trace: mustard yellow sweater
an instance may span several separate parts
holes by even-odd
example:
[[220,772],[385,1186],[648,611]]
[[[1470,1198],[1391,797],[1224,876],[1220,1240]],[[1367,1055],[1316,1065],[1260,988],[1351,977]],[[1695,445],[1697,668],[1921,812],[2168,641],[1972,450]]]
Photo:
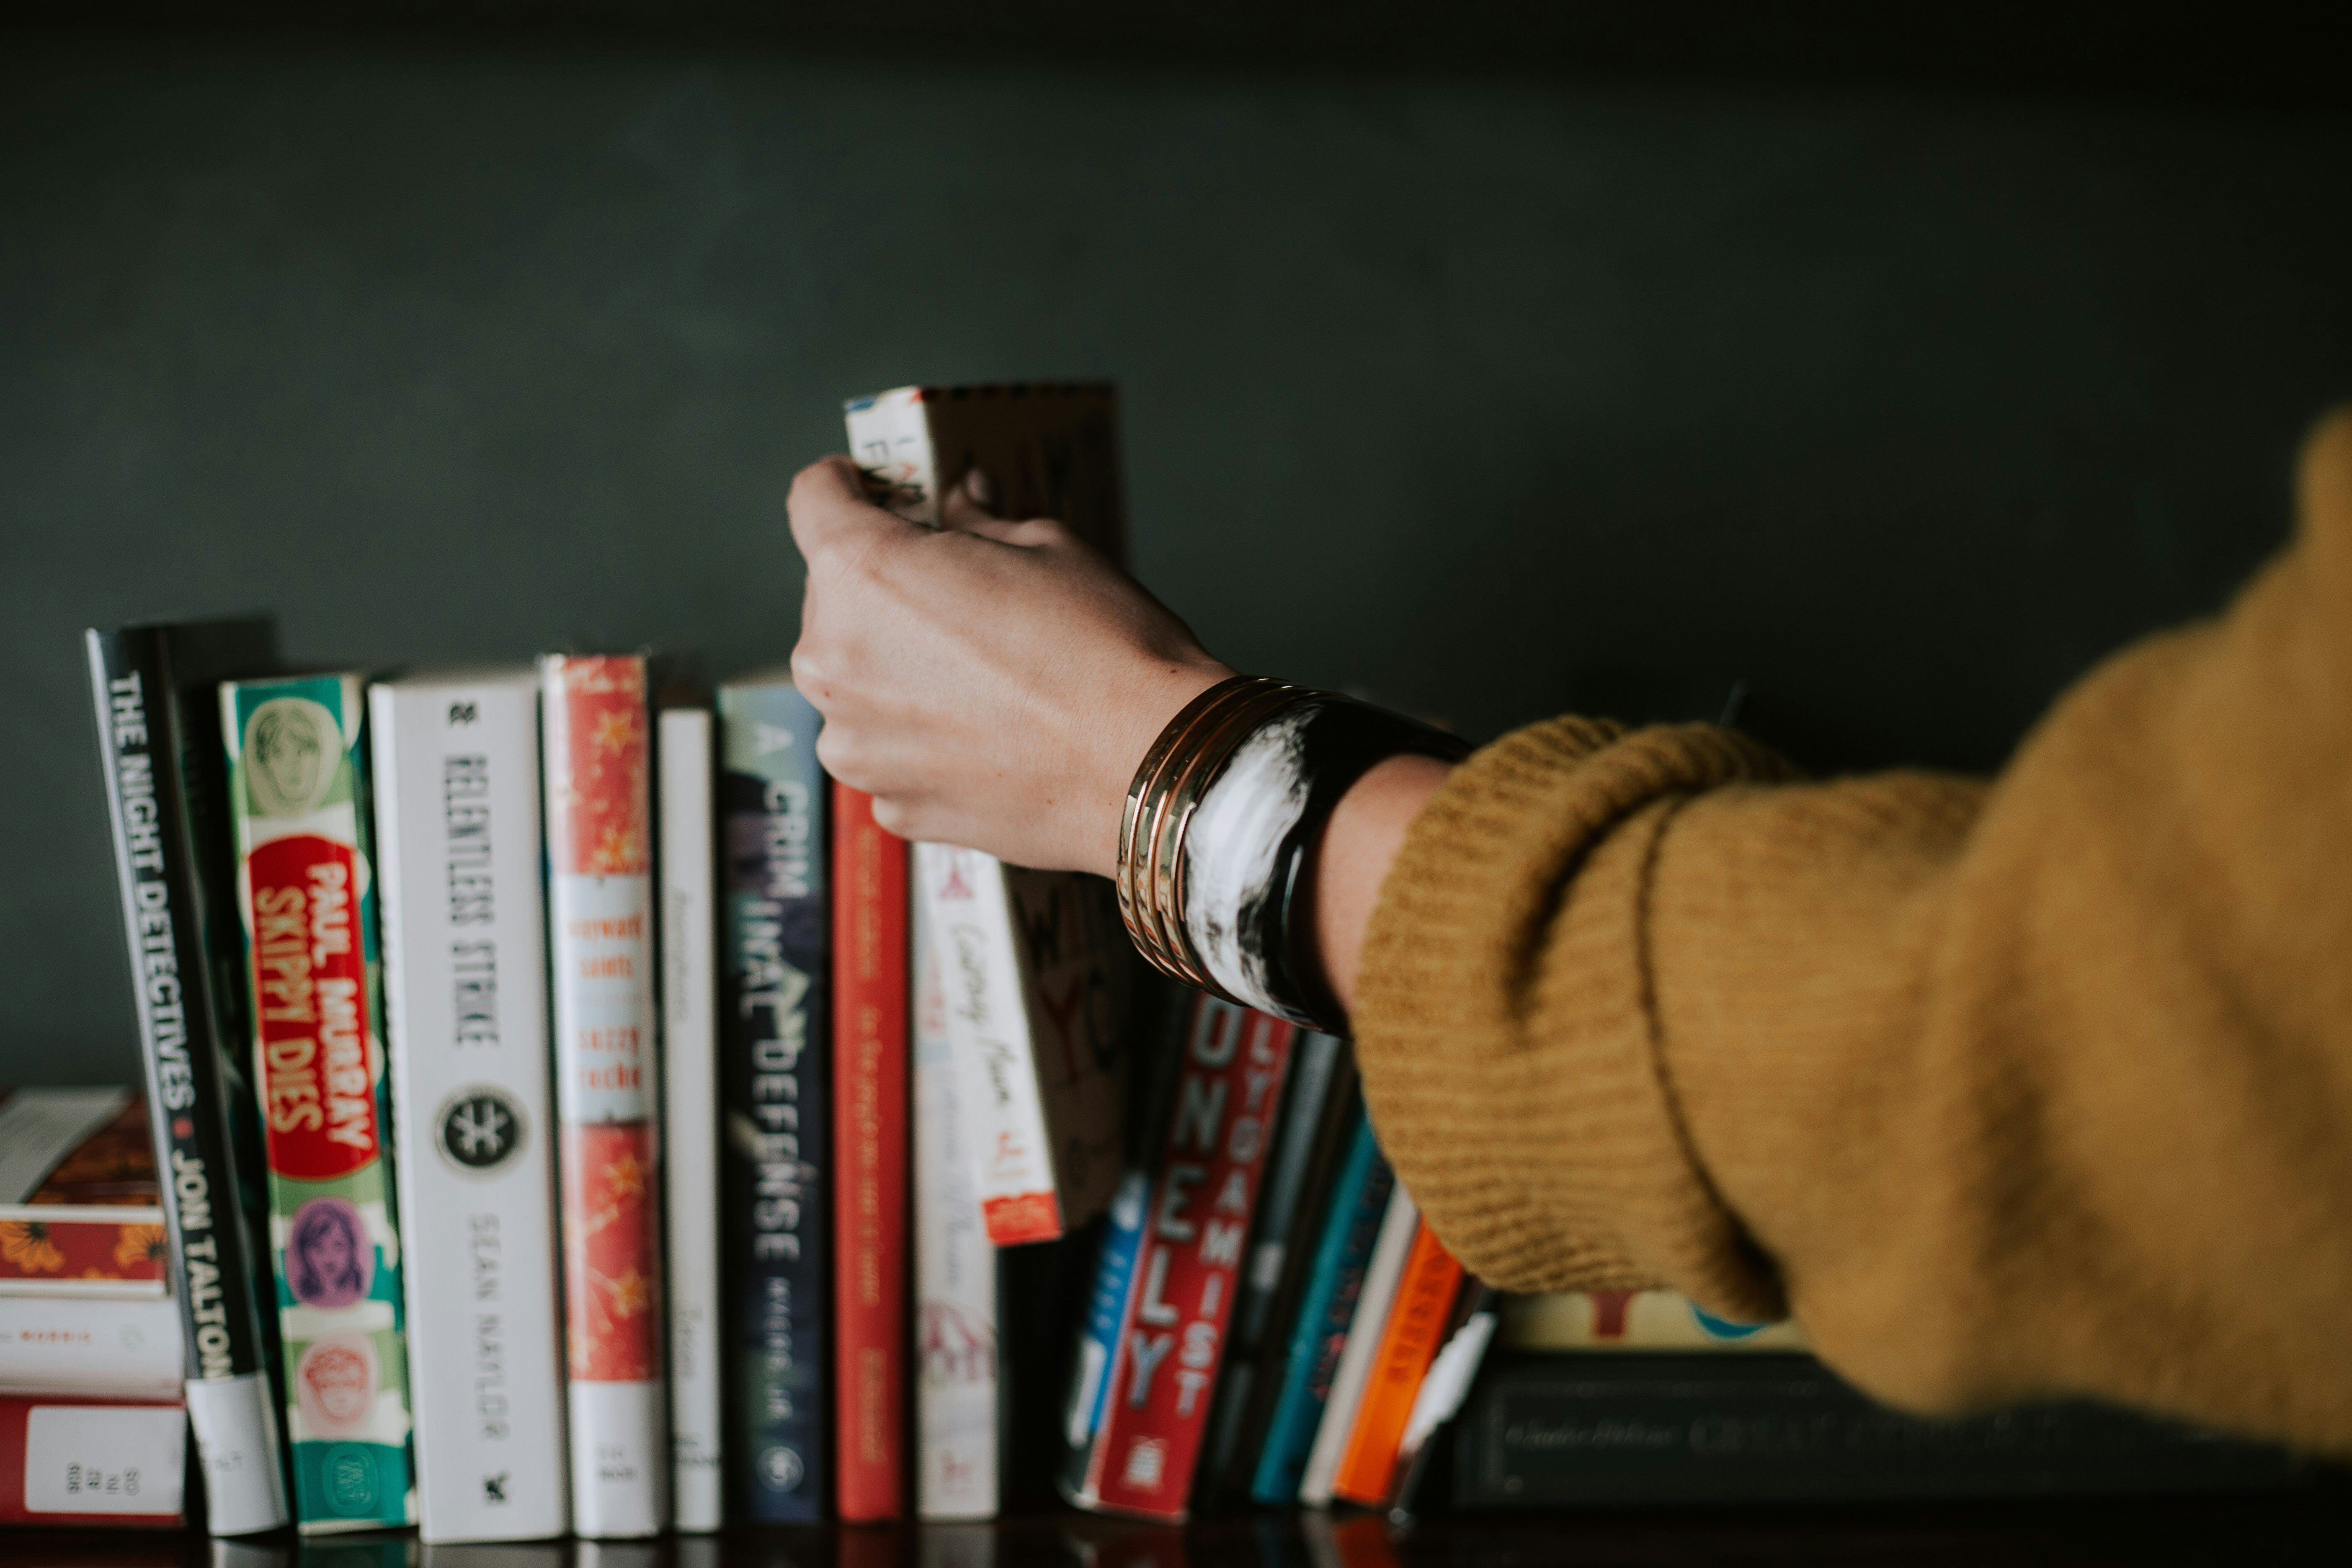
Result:
[[2049,1394],[2092,1394],[2326,1450],[2352,1451],[2352,412],[2322,426],[2303,460],[2299,538],[2215,621],[2139,643],[2067,693],[1995,782],[1912,773],[1809,784],[1738,734],[1706,727],[1634,730],[1568,717],[1517,732],[1475,754],[1428,804],[1386,882],[1364,952],[1355,1024],[1370,1106],[1384,1147],[1444,1241],[1488,1282],[1516,1289],[1670,1285],[1735,1319],[1796,1318],[1826,1361],[1884,1399],[1939,1410]]

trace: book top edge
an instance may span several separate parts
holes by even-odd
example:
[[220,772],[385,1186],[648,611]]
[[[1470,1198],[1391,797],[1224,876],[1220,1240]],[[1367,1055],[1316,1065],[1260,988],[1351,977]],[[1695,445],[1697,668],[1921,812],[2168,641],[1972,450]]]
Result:
[[1115,384],[1108,380],[1064,380],[1060,381],[1013,382],[963,385],[912,384],[844,401],[845,412],[855,413],[876,407],[926,402],[1008,400],[1034,397],[1108,396],[1115,393]]

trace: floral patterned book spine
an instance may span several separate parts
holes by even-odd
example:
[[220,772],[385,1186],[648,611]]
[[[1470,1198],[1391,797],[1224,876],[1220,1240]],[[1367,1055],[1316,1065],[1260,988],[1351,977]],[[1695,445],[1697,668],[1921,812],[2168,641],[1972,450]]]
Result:
[[390,1121],[371,844],[363,680],[354,674],[225,682],[220,692],[253,1033],[253,1075],[261,1103],[296,1519],[305,1534],[413,1524],[415,1521],[400,1247],[388,1136]]
[[646,661],[642,657],[547,657],[541,662],[551,929],[573,1531],[588,1538],[656,1535],[667,1522],[669,1461],[660,1339],[658,1194],[654,1087],[656,1004]]

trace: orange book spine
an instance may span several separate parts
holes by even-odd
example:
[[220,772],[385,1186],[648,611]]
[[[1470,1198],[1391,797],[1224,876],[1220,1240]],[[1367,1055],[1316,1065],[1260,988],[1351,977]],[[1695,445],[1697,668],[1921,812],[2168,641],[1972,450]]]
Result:
[[1334,1485],[1335,1497],[1377,1507],[1388,1501],[1404,1432],[1423,1382],[1439,1349],[1465,1272],[1423,1220],[1415,1235],[1396,1297]]

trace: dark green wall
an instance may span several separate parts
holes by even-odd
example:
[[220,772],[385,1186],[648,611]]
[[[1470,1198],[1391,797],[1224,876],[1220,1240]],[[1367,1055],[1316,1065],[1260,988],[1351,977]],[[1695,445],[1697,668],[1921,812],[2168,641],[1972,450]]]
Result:
[[1443,715],[1481,736],[1575,703],[1666,716],[1709,710],[1735,678],[1756,686],[1755,721],[1819,763],[1995,764],[2056,690],[2110,647],[2213,606],[2284,533],[2292,452],[2309,418],[2352,385],[2347,123],[2223,110],[1757,89],[970,65],[761,55],[172,45],[17,44],[0,53],[0,1081],[127,1078],[135,1065],[77,632],[86,623],[275,605],[297,656],[373,660],[521,658],[550,643],[688,642],[718,670],[785,655],[800,588],[782,505],[793,469],[839,443],[838,398],[908,381],[1088,374],[1121,383],[1138,568],[1229,659]]

